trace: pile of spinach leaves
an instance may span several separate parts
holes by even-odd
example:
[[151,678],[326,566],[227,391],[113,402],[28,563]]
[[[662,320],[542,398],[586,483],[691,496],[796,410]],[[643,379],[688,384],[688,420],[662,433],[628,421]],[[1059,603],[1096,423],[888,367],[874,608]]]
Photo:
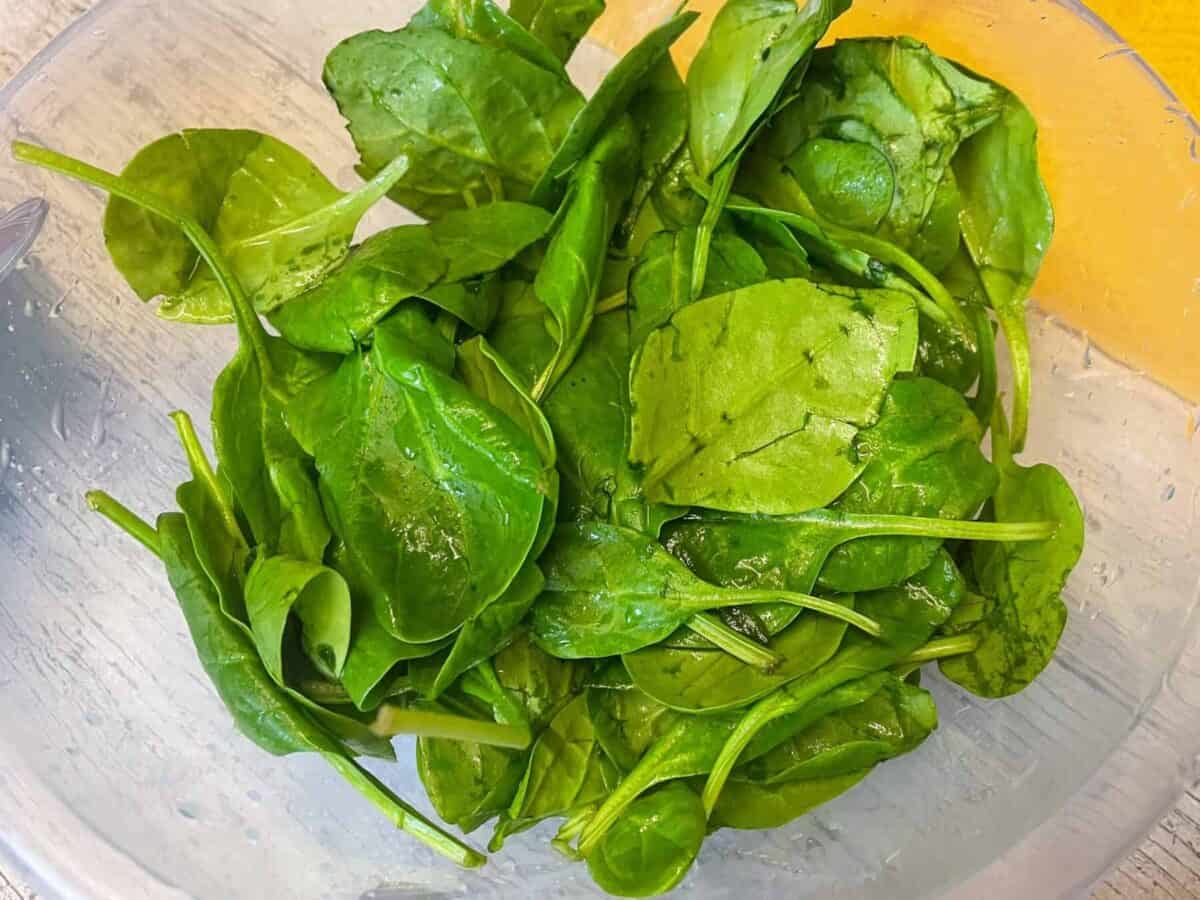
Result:
[[[1035,121],[1014,94],[906,37],[817,44],[849,0],[728,0],[685,80],[668,53],[697,16],[681,10],[627,54],[586,102],[563,67],[604,6],[602,0],[522,0],[505,13],[491,0],[432,0],[404,29],[353,35],[330,52],[323,75],[360,155],[364,185],[345,194],[285,142],[249,130],[185,130],[149,144],[118,175],[21,142],[15,156],[108,191],[103,237],[131,289],[173,322],[237,324],[239,349],[213,385],[212,464],[188,415],[172,414],[192,477],[177,490],[175,510],[150,523],[99,491],[88,502],[162,560],[205,670],[243,733],[269,753],[317,752],[397,826],[465,867],[485,856],[416,811],[354,761],[360,755],[393,758],[391,736],[417,735],[417,769],[440,818],[467,834],[494,820],[491,851],[546,818],[564,820],[553,844],[617,896],[667,892],[683,878],[713,829],[777,827],[849,789],[879,764],[916,748],[937,726],[937,707],[913,675],[926,662],[981,697],[1019,692],[1050,663],[1067,618],[1060,593],[1083,548],[1083,516],[1068,483],[1053,467],[1017,464],[1030,417],[1030,374],[1024,307],[1051,236],[1054,215],[1038,174]],[[386,195],[429,220],[353,240],[361,217]],[[994,318],[1008,340],[1014,371],[1011,429],[996,388]]]

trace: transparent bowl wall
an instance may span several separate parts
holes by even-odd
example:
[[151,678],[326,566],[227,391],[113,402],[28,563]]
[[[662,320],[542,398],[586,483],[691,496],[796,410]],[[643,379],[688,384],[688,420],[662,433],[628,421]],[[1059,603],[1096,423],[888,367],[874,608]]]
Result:
[[[761,896],[774,889],[794,898],[1051,897],[1079,895],[1142,836],[1196,772],[1200,735],[1200,649],[1196,643],[1200,447],[1193,404],[1120,361],[1130,362],[1196,399],[1200,372],[1195,350],[1200,200],[1200,131],[1136,55],[1074,2],[858,2],[841,33],[909,33],[1019,89],[1042,120],[1045,162],[1059,210],[1060,234],[1036,296],[1046,312],[1034,313],[1035,409],[1028,458],[1052,461],[1070,476],[1087,510],[1089,544],[1067,592],[1072,613],[1060,654],[1037,685],[1007,702],[981,702],[931,675],[942,727],[916,754],[883,767],[850,794],[785,828],[763,833],[722,832],[711,839],[682,891],[694,897]],[[0,208],[39,195],[52,204],[47,226],[26,265],[0,285],[0,861],[50,897],[265,897],[591,896],[587,873],[556,858],[544,828],[515,839],[479,873],[462,873],[391,829],[316,758],[271,759],[236,734],[198,666],[179,613],[156,563],[83,509],[82,491],[101,484],[147,514],[168,507],[185,469],[165,413],[183,407],[206,419],[210,381],[233,349],[231,331],[169,327],[133,298],[107,261],[99,230],[103,198],[90,189],[0,160]],[[257,127],[293,143],[345,186],[355,183],[352,147],[318,77],[324,54],[339,38],[364,28],[400,26],[416,3],[323,3],[276,0],[109,0],[61,37],[0,94],[0,140],[31,139],[116,169],[141,145],[171,130],[191,126]],[[422,799],[410,745],[400,741],[401,764],[376,768],[401,794]],[[573,67],[582,84],[595,84],[613,55],[590,44]],[[599,39],[618,49],[636,30],[627,18],[601,29]],[[629,2],[641,28],[663,12]],[[382,209],[370,224],[398,221],[399,211]]]

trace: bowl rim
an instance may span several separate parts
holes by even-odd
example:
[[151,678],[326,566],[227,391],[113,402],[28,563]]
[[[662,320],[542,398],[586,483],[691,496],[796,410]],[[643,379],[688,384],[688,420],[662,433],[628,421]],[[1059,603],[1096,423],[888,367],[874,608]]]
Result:
[[[31,810],[54,809],[57,826],[70,825],[74,842],[73,862],[64,866],[63,854],[24,845],[14,827],[0,828],[0,886],[9,887],[6,875],[22,879],[41,896],[70,898],[81,897],[187,897],[186,893],[110,842],[94,827],[74,813],[0,744],[7,792],[22,790]],[[1169,653],[1161,687],[1137,711],[1122,742],[1053,812],[958,885],[947,888],[946,895],[965,900],[986,883],[1005,884],[1013,874],[1005,864],[1032,853],[1041,833],[1053,828],[1095,785],[1109,783],[1110,769],[1119,773],[1131,761],[1118,759],[1159,714],[1158,705],[1166,692],[1183,701],[1171,683],[1189,652],[1200,658],[1200,585],[1199,581],[1178,641]],[[1125,798],[1125,839],[1117,848],[1094,854],[1086,863],[1085,875],[1059,896],[1087,899],[1092,888],[1140,846],[1186,790],[1164,786],[1165,790]],[[1051,0],[1115,46],[1100,58],[1128,57],[1165,100],[1168,108],[1192,133],[1189,153],[1200,164],[1200,116],[1193,112],[1159,72],[1115,27],[1081,0]],[[0,110],[6,109],[15,96],[56,59],[60,50],[120,7],[140,0],[98,0],[61,30],[0,88]],[[120,895],[90,876],[93,871],[118,872],[129,879]],[[1188,760],[1195,756],[1187,775],[1193,780],[1200,776],[1200,730],[1192,730]],[[1198,704],[1182,701],[1195,713]],[[1176,394],[1169,386],[1154,384]]]

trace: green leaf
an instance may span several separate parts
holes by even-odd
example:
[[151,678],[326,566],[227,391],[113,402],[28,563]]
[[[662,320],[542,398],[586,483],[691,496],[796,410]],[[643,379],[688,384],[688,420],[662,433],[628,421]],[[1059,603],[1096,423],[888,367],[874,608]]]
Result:
[[344,262],[315,287],[276,310],[270,320],[293,345],[347,354],[369,336],[374,327],[404,300],[418,295],[448,310],[477,331],[489,327],[492,314],[486,294],[461,290],[461,282],[498,270],[546,233],[552,219],[544,210],[521,203],[499,202],[475,209],[450,212],[433,224],[400,226],[377,233],[353,250]]
[[579,43],[593,24],[605,10],[605,0],[513,0],[509,7],[509,15],[528,29],[531,34],[538,39],[564,64],[568,61]]
[[793,592],[725,588],[704,583],[652,538],[627,529],[596,523],[562,524],[541,561],[546,573],[546,589],[535,604],[531,616],[532,635],[545,651],[563,658],[597,658],[630,653],[664,639],[698,613],[729,606],[774,603],[792,604],[843,620],[869,631],[875,631],[875,623],[836,603]]
[[709,829],[715,829],[723,827],[752,830],[778,828],[815,809],[849,790],[870,774],[870,769],[851,774],[771,785],[761,785],[753,782],[731,781],[725,787],[708,817]]
[[324,676],[332,680],[340,679],[350,645],[352,604],[349,589],[345,581],[337,572],[318,564],[281,556],[260,556],[251,568],[246,580],[245,597],[252,634],[267,672],[281,685],[285,685],[285,640],[289,622],[294,615],[300,626],[301,643],[308,658]]
[[[997,481],[995,470],[978,449],[984,431],[959,393],[928,379],[913,379],[894,382],[877,425],[858,434],[855,451],[868,464],[856,482],[831,506],[832,511],[856,514],[886,514],[959,520],[972,518],[993,492]],[[835,547],[822,567],[819,583],[825,589],[842,592],[874,590],[902,582],[929,564],[941,543],[939,538],[867,537]]]
[[[255,544],[277,553],[315,562],[322,560],[331,535],[319,497],[312,462],[292,436],[286,422],[284,405],[264,382],[261,370],[250,347],[242,343],[232,361],[219,375],[213,389],[212,412],[213,441],[221,476],[229,483],[239,508],[247,519]],[[266,342],[275,381],[291,397],[333,370],[337,360],[298,351],[282,340],[268,337]]]
[[445,638],[440,641],[421,644],[402,641],[394,636],[381,625],[370,608],[355,611],[354,631],[341,680],[351,700],[360,711],[376,709],[394,688],[392,677],[400,664],[429,656],[450,643],[453,638]]
[[613,660],[593,678],[587,690],[587,709],[598,741],[609,758],[623,773],[632,770],[645,751],[671,727],[675,724],[677,717],[674,712],[639,689],[619,661]]
[[489,845],[498,850],[508,836],[527,829],[548,818],[570,815],[575,810],[595,802],[605,796],[617,780],[615,769],[597,743],[584,696],[579,694],[561,709],[535,743],[519,787],[507,812],[499,824]]
[[201,664],[241,732],[262,749],[276,755],[310,751],[322,754],[352,786],[379,808],[393,823],[448,858],[464,866],[478,866],[485,860],[480,854],[437,827],[349,759],[346,748],[310,718],[314,709],[299,707],[296,696],[286,692],[274,682],[263,667],[249,636],[222,612],[216,592],[196,558],[184,517],[169,513],[158,519],[159,543],[169,579],[185,617]]
[[871,638],[854,631],[848,632],[838,652],[821,666],[759,701],[747,711],[722,750],[710,773],[703,795],[706,808],[711,810],[736,764],[748,760],[742,754],[768,726],[818,705],[823,697],[843,685],[884,670],[923,646],[967,595],[965,582],[950,556],[941,550],[931,566],[899,587],[858,595],[858,608],[882,623],[884,639]]
[[[624,663],[635,685],[657,702],[682,712],[713,713],[745,706],[819,667],[836,653],[846,634],[847,624],[841,620],[821,615],[801,614],[798,619],[772,636],[766,647],[784,658],[784,664],[767,673],[711,646],[673,647],[662,644],[624,655]],[[838,601],[853,609],[854,597],[840,597]]]
[[703,807],[696,793],[682,782],[674,782],[636,800],[600,843],[586,858],[590,874],[600,888],[610,894],[625,897],[649,897],[669,892],[682,880],[697,856],[707,831],[707,821]]
[[540,732],[567,702],[582,689],[587,668],[578,663],[556,659],[543,651],[524,633],[493,657],[493,665],[498,679],[503,688],[516,698],[526,713],[534,732]]
[[[650,334],[635,360],[632,377],[633,417],[631,461],[648,467],[643,486],[650,501],[761,513],[799,512],[823,506],[841,494],[862,470],[852,451],[859,429],[873,425],[895,373],[912,370],[917,344],[917,315],[911,299],[895,292],[828,287],[796,280],[766,283],[692,304],[674,315],[669,325]],[[781,476],[781,471],[805,471],[804,479]]]
[[593,320],[601,280],[607,259],[607,247],[632,189],[631,171],[636,164],[636,138],[629,118],[624,118],[608,130],[573,173],[567,198],[534,283],[536,296],[549,312],[557,330],[557,348],[551,361],[533,386],[532,395],[539,402],[565,373],[577,355]]
[[560,496],[560,479],[557,467],[558,451],[556,440],[546,416],[524,387],[521,376],[481,335],[458,346],[457,374],[474,394],[505,414],[532,439],[538,450],[543,466],[542,478],[538,488],[545,497],[538,534],[529,555],[531,560],[540,557],[553,534],[556,523]]
[[514,52],[536,65],[553,72],[564,73],[563,62],[529,27],[530,23],[517,13],[516,4],[507,13],[491,0],[429,0],[410,22],[412,28],[434,28],[460,39],[469,40],[481,45]]
[[527,561],[503,594],[465,622],[446,654],[415,659],[408,666],[414,677],[419,669],[428,668],[434,673],[427,690],[422,691],[429,699],[436,699],[461,675],[472,667],[492,657],[514,638],[521,622],[543,589],[545,581],[541,571],[535,562]]
[[495,32],[482,42],[474,32],[461,37],[416,23],[396,32],[368,31],[345,40],[328,55],[323,78],[347,123],[361,158],[360,172],[374,174],[399,156],[407,156],[411,165],[390,196],[425,218],[436,218],[452,209],[484,205],[501,200],[523,200],[547,166],[583,101],[564,75],[526,58],[528,34],[518,44]]
[[937,710],[931,694],[889,675],[881,687],[857,704],[832,712],[767,753],[736,768],[729,782],[746,781],[764,785],[776,785],[792,781],[852,775],[915,749],[937,726]]
[[1053,656],[1067,620],[1067,608],[1061,598],[1062,589],[1081,555],[1084,539],[1084,518],[1079,503],[1066,480],[1054,467],[1043,464],[1028,468],[1015,464],[1002,413],[998,412],[993,425],[993,450],[1001,481],[989,509],[996,522],[1007,522],[1033,515],[1058,521],[1058,529],[1044,541],[1017,544],[1003,543],[972,545],[971,553],[972,570],[979,590],[987,600],[982,619],[970,632],[979,636],[980,644],[974,652],[941,661],[941,672],[976,695],[992,698],[1008,696],[1024,689],[1044,670]]
[[[194,129],[166,136],[142,149],[120,174],[125,182],[163,199],[177,214],[195,219],[208,231],[257,309],[267,312],[315,284],[345,256],[359,220],[407,170],[405,159],[379,171],[381,177],[347,195],[335,188],[305,156],[273,137],[246,130]],[[154,214],[120,197],[110,199],[105,218],[105,241],[118,269],[143,300],[164,296],[158,312],[163,318],[200,323],[232,322],[235,316],[227,296],[184,232],[164,225]]]
[[700,176],[707,179],[735,153],[775,102],[789,80],[837,16],[851,5],[845,0],[809,0],[799,10],[794,0],[730,0],[718,12],[707,38],[689,69],[687,82],[690,111],[690,149]]
[[666,58],[671,46],[699,17],[699,12],[676,13],[669,21],[650,32],[609,70],[593,96],[578,114],[532,193],[532,201],[544,206],[552,206],[559,197],[558,184],[598,143],[603,143],[602,134],[613,129],[620,118],[626,114],[633,98],[643,87],[660,62]]
[[995,120],[1003,103],[1001,92],[990,83],[965,74],[915,40],[903,37],[844,40],[816,52],[795,100],[775,117],[750,153],[743,167],[741,188],[772,207],[816,217],[822,223],[876,236],[912,253],[931,270],[944,266],[958,245],[955,186],[946,174],[960,143]]
[[987,296],[1008,341],[1013,373],[1012,445],[1016,453],[1023,449],[1028,423],[1031,388],[1029,341],[1025,318],[1025,306],[1053,236],[1054,216],[1051,201],[1038,169],[1037,122],[1015,94],[1004,92],[1000,120],[965,143],[953,162],[962,198],[961,226],[964,242],[975,264]]
[[509,807],[523,775],[527,753],[473,742],[422,737],[417,740],[417,770],[430,801],[441,818],[448,823],[457,826],[465,833],[470,833]]
[[467,388],[422,358],[405,352],[408,338],[389,334],[394,318],[380,325],[380,335],[372,352],[348,357],[334,374],[313,385],[289,406],[289,420],[299,441],[315,458],[328,519],[362,577],[362,585],[382,625],[399,638],[416,643],[433,641],[451,634],[505,590],[521,568],[536,537],[544,500],[539,488],[542,464],[532,439],[502,413],[477,399]]

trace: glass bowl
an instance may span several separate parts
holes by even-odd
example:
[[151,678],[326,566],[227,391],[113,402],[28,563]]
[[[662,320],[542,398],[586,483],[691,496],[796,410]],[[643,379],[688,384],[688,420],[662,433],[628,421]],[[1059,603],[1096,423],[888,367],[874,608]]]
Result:
[[[909,33],[1019,91],[1041,121],[1045,167],[1060,219],[1034,315],[1035,406],[1027,459],[1052,461],[1072,479],[1086,509],[1090,538],[1068,590],[1071,618],[1056,662],[1029,691],[1003,702],[982,702],[931,676],[942,726],[920,751],[886,766],[849,794],[783,829],[714,835],[680,892],[690,897],[765,896],[776,890],[794,898],[1059,897],[1079,895],[1137,842],[1196,773],[1200,739],[1200,654],[1195,617],[1200,566],[1200,449],[1194,400],[1200,396],[1200,258],[1200,128],[1140,58],[1086,9],[1070,0],[859,1],[838,27],[839,34]],[[47,896],[114,898],[581,897],[596,893],[585,872],[553,854],[544,828],[514,840],[479,873],[462,873],[392,829],[317,759],[268,757],[237,735],[198,665],[159,566],[84,508],[83,490],[100,484],[145,512],[167,508],[186,469],[165,413],[180,407],[207,419],[209,385],[234,345],[231,330],[171,327],[135,300],[108,262],[99,231],[103,198],[89,188],[18,166],[0,157],[0,210],[37,195],[49,200],[49,217],[30,257],[0,285],[0,860]],[[61,36],[0,93],[0,140],[27,139],[118,169],[144,143],[180,127],[251,127],[275,134],[304,151],[345,186],[355,183],[353,150],[319,77],[324,54],[338,39],[365,28],[398,28],[417,5],[408,1],[336,3],[281,0],[107,0]],[[614,55],[675,4],[626,1],[614,7],[573,66],[581,85],[595,84]],[[423,798],[407,745],[400,764],[376,770],[405,796]],[[366,227],[398,220],[399,210],[381,209]]]

